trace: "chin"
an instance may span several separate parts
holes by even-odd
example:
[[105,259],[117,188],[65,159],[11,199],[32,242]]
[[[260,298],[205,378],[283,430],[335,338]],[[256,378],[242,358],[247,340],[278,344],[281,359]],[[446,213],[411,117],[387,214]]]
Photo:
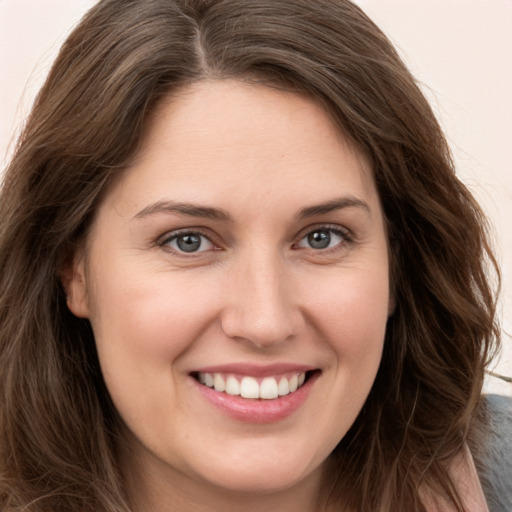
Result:
[[293,458],[283,457],[277,461],[273,458],[267,461],[257,461],[253,459],[249,464],[247,460],[238,462],[232,460],[228,465],[223,464],[214,469],[210,467],[207,473],[201,476],[215,487],[224,489],[229,492],[249,494],[272,494],[284,492],[299,485],[303,485],[307,482],[318,483],[321,475],[321,466],[312,468],[305,465],[301,466]]
[[249,470],[245,471],[232,471],[212,480],[211,475],[209,475],[210,482],[214,485],[227,491],[236,493],[265,495],[266,494],[274,494],[284,492],[294,487],[303,481],[305,475],[298,475],[294,472],[289,472],[281,470],[263,473],[259,471]]

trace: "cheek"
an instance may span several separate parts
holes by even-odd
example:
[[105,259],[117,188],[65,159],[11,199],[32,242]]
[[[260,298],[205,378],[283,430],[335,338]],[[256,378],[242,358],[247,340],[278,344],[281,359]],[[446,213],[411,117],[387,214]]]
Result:
[[208,290],[214,290],[214,286],[209,286],[207,280],[193,280],[189,277],[170,272],[143,273],[139,275],[135,272],[125,272],[118,265],[115,272],[103,272],[103,277],[95,288],[93,296],[94,312],[91,319],[103,373],[106,379],[113,377],[117,379],[128,377],[131,371],[131,379],[153,377],[156,370],[168,373],[171,365],[192,346],[194,340],[205,327],[212,317],[215,302]]
[[319,282],[310,297],[314,300],[313,307],[315,322],[326,338],[330,340],[333,349],[342,351],[344,358],[356,358],[363,357],[370,352],[378,354],[382,347],[387,321],[389,305],[389,288],[387,272],[379,272],[366,269],[350,269],[341,272],[333,279],[324,282],[322,287]]
[[313,300],[310,304],[310,321],[323,343],[330,351],[329,365],[324,374],[329,390],[329,408],[321,403],[317,412],[317,430],[330,446],[335,446],[344,436],[356,419],[363,406],[372,387],[380,364],[386,328],[389,294],[387,273],[368,269],[356,269],[352,267],[337,272],[328,280],[316,279],[315,293],[307,292]]
[[167,417],[161,410],[172,410],[176,414],[185,405],[180,402],[181,360],[194,345],[195,340],[204,332],[212,318],[212,305],[216,301],[204,290],[215,289],[203,281],[194,285],[190,278],[170,273],[154,273],[136,277],[136,272],[126,273],[118,266],[116,272],[103,273],[104,278],[95,289],[93,298],[95,315],[91,318],[102,372],[107,387],[114,403],[121,416],[130,428],[144,436],[150,436],[152,432],[168,428]]
[[369,269],[359,271],[352,268],[323,288],[317,286],[317,300],[314,310],[313,322],[321,336],[327,343],[332,355],[332,365],[329,372],[333,394],[334,405],[329,414],[330,422],[340,428],[335,432],[337,441],[344,435],[359,413],[373,385],[381,360],[388,314],[389,291],[387,273],[373,271]]

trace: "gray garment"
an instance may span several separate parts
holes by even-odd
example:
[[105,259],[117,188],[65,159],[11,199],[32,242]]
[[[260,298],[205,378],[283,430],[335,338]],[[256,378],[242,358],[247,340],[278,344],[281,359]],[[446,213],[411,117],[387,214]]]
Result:
[[480,457],[479,474],[490,512],[512,512],[512,398],[498,395],[487,395],[485,403],[485,414],[488,426],[488,435],[484,450]]

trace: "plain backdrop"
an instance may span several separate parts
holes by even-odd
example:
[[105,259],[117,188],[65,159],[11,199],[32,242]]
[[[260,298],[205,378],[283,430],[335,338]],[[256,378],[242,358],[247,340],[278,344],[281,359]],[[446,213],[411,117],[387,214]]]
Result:
[[[479,200],[494,226],[494,239],[503,274],[503,288],[500,306],[503,329],[503,353],[496,367],[497,372],[512,376],[512,212],[512,0],[357,0],[359,4],[393,41],[434,107],[451,145],[460,176]],[[0,0],[0,161],[3,170],[17,134],[63,40],[85,11],[94,4],[96,0]],[[512,385],[490,377],[486,383],[486,391],[512,395]]]

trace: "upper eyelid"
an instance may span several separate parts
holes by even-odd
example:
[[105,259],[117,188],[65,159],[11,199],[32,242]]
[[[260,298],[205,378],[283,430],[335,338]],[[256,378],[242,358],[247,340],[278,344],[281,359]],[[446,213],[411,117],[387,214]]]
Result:
[[351,230],[345,227],[338,224],[332,224],[318,223],[318,224],[306,227],[301,230],[297,236],[297,239],[300,240],[309,234],[317,230],[324,229],[330,231],[336,231],[342,233],[344,237],[351,239],[353,238],[353,234]]
[[181,228],[167,231],[156,239],[158,244],[163,244],[181,235],[190,234],[197,234],[202,236],[208,239],[211,243],[215,243],[212,239],[212,235],[208,233],[207,234],[205,228],[196,227],[192,228]]

